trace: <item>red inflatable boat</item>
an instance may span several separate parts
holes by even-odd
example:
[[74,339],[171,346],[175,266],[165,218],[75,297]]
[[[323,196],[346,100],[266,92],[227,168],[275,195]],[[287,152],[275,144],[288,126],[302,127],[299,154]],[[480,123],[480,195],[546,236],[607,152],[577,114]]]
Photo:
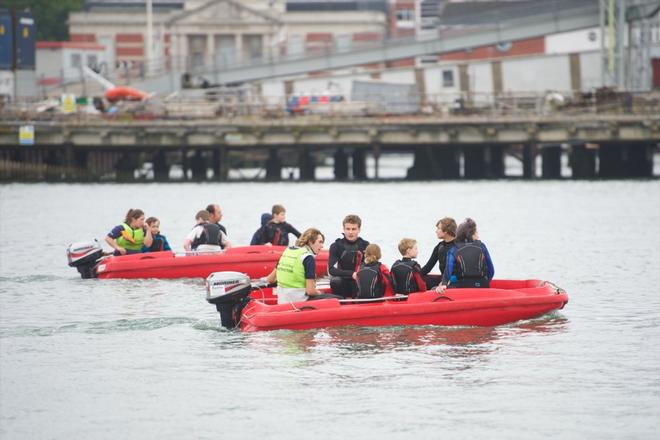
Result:
[[[178,278],[205,278],[215,271],[236,271],[244,273],[253,279],[265,276],[272,271],[285,247],[277,246],[251,246],[235,247],[219,253],[177,254],[170,252],[162,252],[144,253],[121,256],[113,256],[102,258],[102,252],[100,246],[91,253],[89,249],[92,243],[72,244],[68,251],[69,265],[76,267],[84,278],[122,278],[126,279],[147,278],[171,279]],[[316,258],[316,266],[317,276],[325,276],[327,272],[328,252],[323,250]],[[77,257],[86,251],[86,256],[82,258]]]
[[[244,332],[283,329],[305,329],[351,325],[364,326],[431,325],[452,326],[456,325],[473,326],[494,326],[532,318],[563,308],[568,301],[568,296],[564,290],[547,281],[533,280],[493,280],[489,289],[469,288],[449,289],[442,293],[431,291],[413,293],[406,296],[374,300],[348,300],[326,299],[276,305],[266,290],[263,299],[257,299],[261,295],[251,288],[239,294],[240,285],[236,283],[221,282],[223,290],[228,292],[228,296],[208,294],[207,300],[216,305],[225,328],[237,325]],[[247,294],[252,298],[241,303],[239,297]]]

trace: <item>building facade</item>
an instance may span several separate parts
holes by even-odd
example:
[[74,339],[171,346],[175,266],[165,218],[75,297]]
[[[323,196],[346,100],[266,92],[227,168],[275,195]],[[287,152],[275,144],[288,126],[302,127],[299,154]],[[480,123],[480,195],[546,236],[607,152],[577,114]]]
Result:
[[36,45],[37,55],[36,69],[39,86],[44,87],[60,86],[72,82],[79,82],[84,80],[83,67],[88,67],[104,75],[107,73],[109,65],[114,61],[110,58],[106,58],[106,49],[102,44],[85,42],[66,42],[38,41]]
[[[151,52],[148,46],[147,15],[144,0],[92,0],[85,3],[85,10],[69,14],[70,41],[99,43],[109,48],[114,55],[116,68],[161,70],[171,68],[193,72],[201,66],[221,68],[225,66],[252,62],[256,60],[277,60],[284,56],[300,56],[320,54],[330,50],[347,50],[365,41],[382,40],[388,33],[388,4],[385,0],[367,2],[371,7],[364,7],[365,2],[338,2],[336,7],[320,12],[323,2],[316,2],[318,7],[314,8],[313,2],[305,2],[306,8],[300,2],[275,0],[153,0],[153,23],[151,35]],[[154,54],[147,60],[148,53]]]

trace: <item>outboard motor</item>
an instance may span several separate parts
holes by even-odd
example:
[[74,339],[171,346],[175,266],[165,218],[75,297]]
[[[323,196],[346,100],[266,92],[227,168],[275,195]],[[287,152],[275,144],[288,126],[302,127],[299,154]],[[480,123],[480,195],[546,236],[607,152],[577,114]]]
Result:
[[249,296],[252,289],[251,280],[245,273],[226,271],[224,272],[216,272],[209,275],[206,280],[207,300],[210,304],[215,304],[221,318],[221,325],[229,329],[235,328],[240,321],[240,316],[243,309],[249,301]]
[[103,251],[101,246],[98,241],[95,239],[92,241],[72,243],[67,249],[68,266],[76,267],[78,271],[83,279],[95,278],[96,274],[94,269],[98,261],[103,255]]

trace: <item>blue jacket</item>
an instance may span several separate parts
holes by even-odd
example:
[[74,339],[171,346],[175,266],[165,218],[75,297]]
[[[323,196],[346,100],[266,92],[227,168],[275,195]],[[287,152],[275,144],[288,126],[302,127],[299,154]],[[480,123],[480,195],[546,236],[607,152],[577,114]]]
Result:
[[[165,236],[159,233],[153,236],[153,244],[149,247],[143,246],[141,253],[149,252],[166,251],[171,251],[171,248]],[[159,247],[162,241],[162,249]]]
[[[452,246],[449,251],[447,255],[447,264],[446,269],[443,273],[443,278],[442,283],[445,284],[451,277],[452,279],[455,277],[453,273],[454,269],[455,259],[455,255],[456,247]],[[485,257],[488,269],[487,278],[490,280],[494,277],[494,266],[490,255],[484,243],[482,241],[481,247]]]
[[261,216],[261,226],[253,235],[251,240],[250,245],[256,245],[263,244],[259,242],[260,237],[262,228],[272,219],[272,215],[269,213],[263,213]]

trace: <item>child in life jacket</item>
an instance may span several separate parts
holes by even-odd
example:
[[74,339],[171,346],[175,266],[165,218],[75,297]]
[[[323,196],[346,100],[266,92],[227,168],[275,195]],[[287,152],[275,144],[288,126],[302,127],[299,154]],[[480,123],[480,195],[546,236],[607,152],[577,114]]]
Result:
[[160,233],[160,222],[158,218],[154,217],[148,217],[145,222],[147,226],[151,231],[152,236],[153,240],[151,246],[143,246],[142,252],[150,252],[171,251],[171,248],[166,237]]
[[406,295],[413,292],[426,291],[427,287],[423,279],[420,265],[414,260],[418,255],[418,249],[416,240],[407,238],[403,238],[399,243],[398,248],[403,258],[394,262],[391,270],[393,281],[394,289],[397,294],[402,294]]
[[382,255],[380,247],[375,244],[370,244],[365,248],[364,260],[355,276],[358,288],[357,299],[388,297],[393,295],[393,290],[391,276],[388,268],[379,261]]

